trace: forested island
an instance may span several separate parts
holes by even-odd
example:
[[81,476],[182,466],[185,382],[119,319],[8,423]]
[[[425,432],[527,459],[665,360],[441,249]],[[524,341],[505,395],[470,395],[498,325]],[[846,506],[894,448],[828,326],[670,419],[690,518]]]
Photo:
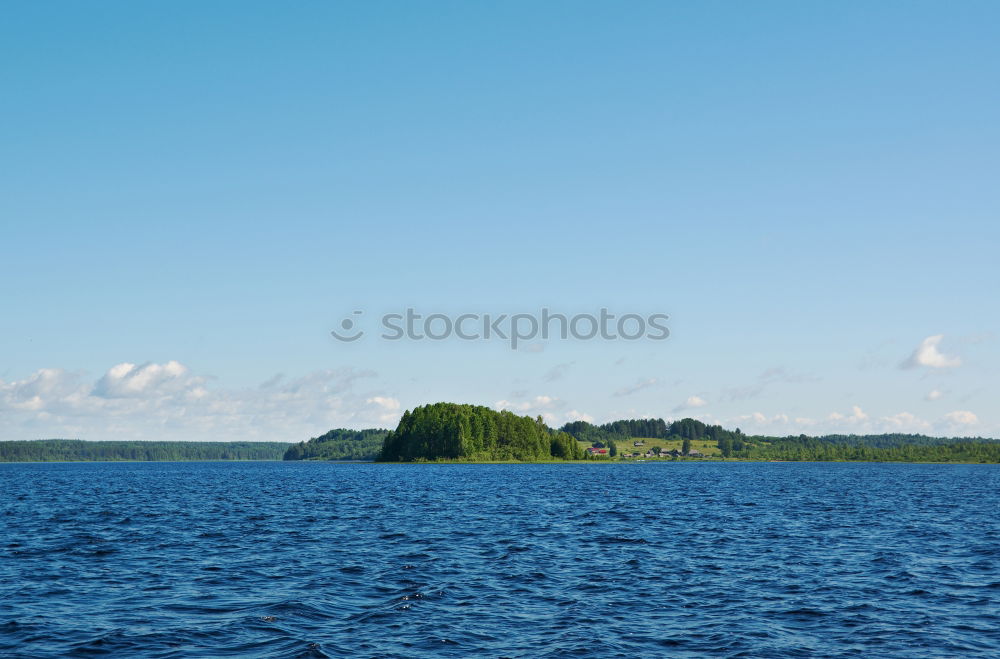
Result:
[[436,403],[406,411],[395,430],[377,429],[354,430],[334,429],[325,434],[289,447],[284,456],[284,460],[370,460],[400,462],[449,460],[466,462],[575,460],[584,458],[585,448],[570,434],[549,428],[540,420],[482,406]]
[[584,452],[575,438],[566,432],[550,429],[541,419],[515,415],[508,411],[498,411],[482,406],[447,403],[435,403],[406,411],[395,430],[389,433],[385,438],[378,460],[404,462],[438,460],[460,460],[473,462],[494,461],[542,461],[555,459],[574,460],[584,458]]
[[597,425],[582,421],[568,423],[557,429],[547,426],[540,417],[532,418],[481,406],[450,403],[436,403],[407,410],[394,431],[375,429],[356,431],[339,429],[289,448],[284,459],[371,460],[383,462],[412,462],[445,461],[462,462],[598,460],[729,460],[752,461],[867,461],[1000,463],[1000,441],[982,438],[943,438],[909,434],[797,436],[780,437],[744,434],[740,429],[730,430],[689,418],[668,422],[662,419],[628,419]]
[[281,442],[205,442],[183,441],[92,441],[64,439],[47,439],[43,440],[0,441],[0,462],[118,461],[203,461],[226,460],[281,460],[289,445]]

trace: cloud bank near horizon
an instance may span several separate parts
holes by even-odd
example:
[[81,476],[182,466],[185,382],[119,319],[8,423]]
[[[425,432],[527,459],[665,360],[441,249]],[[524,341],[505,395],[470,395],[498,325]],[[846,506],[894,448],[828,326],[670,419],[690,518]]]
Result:
[[400,413],[400,402],[375,388],[362,387],[376,376],[375,372],[348,368],[319,370],[294,379],[278,374],[254,388],[230,389],[212,386],[210,378],[196,375],[176,360],[161,364],[125,362],[115,365],[95,381],[88,381],[84,374],[56,368],[42,368],[23,380],[8,382],[0,380],[0,430],[4,439],[65,438],[100,439],[131,439],[301,441],[336,426],[361,427],[395,425]]
[[[255,387],[231,388],[220,386],[211,377],[195,374],[185,365],[173,360],[162,363],[117,363],[95,380],[82,373],[56,368],[42,368],[21,380],[0,382],[0,439],[34,439],[39,438],[300,441],[334,428],[394,427],[404,410],[433,400],[402,400],[382,384],[375,371],[348,367],[318,370],[293,379],[279,373]],[[541,417],[552,426],[579,420],[600,423],[620,418],[663,417],[669,420],[686,416],[753,434],[914,433],[960,436],[987,434],[976,412],[956,408],[927,419],[907,410],[872,416],[858,405],[813,416],[794,415],[780,411],[753,410],[736,414],[719,414],[709,399],[693,394],[672,408],[672,414],[627,410],[598,415],[552,393],[518,391],[492,404],[492,408]],[[653,380],[640,380],[633,388],[646,389]],[[934,389],[926,400],[939,400],[943,395]],[[664,400],[661,409],[671,409]]]

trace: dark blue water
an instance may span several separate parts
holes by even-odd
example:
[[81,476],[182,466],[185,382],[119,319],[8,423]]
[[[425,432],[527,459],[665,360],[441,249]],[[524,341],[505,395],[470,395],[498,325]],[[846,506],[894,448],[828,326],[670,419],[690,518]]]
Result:
[[29,657],[78,656],[165,657],[704,657],[999,657],[1000,645],[1000,467],[973,465],[685,463],[557,465],[383,465],[300,463],[1,464],[0,474],[0,655]]

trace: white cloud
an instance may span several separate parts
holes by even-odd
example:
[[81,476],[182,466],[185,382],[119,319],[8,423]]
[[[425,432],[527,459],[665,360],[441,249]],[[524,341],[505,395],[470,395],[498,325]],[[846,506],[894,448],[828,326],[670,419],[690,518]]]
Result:
[[944,393],[939,390],[935,389],[926,394],[925,399],[928,401],[932,401],[937,400],[943,397]]
[[582,413],[574,409],[567,412],[565,416],[567,421],[584,421],[588,423],[594,423],[594,417],[584,413]]
[[82,374],[44,368],[20,381],[0,382],[0,439],[26,439],[48,437],[78,437],[88,439],[144,439],[297,441],[335,427],[365,427],[395,425],[401,405],[399,401],[378,391],[354,392],[364,379],[376,377],[373,372],[346,368],[313,372],[296,379],[272,378],[259,387],[239,390],[208,386],[206,378],[192,375],[187,367],[173,360],[162,364],[148,363],[140,366],[125,362],[112,367],[98,380],[87,382]]
[[977,415],[970,411],[964,410],[956,410],[944,415],[945,420],[952,424],[966,426],[978,424],[979,422]]
[[706,400],[697,395],[691,395],[681,403],[674,408],[674,412],[680,412],[685,410],[703,407],[708,404]]
[[376,396],[367,399],[366,403],[372,403],[383,409],[390,411],[400,410],[400,403],[397,399],[388,397]]
[[923,432],[930,429],[931,424],[909,412],[901,412],[893,415],[880,418],[881,426],[881,430],[892,432]]
[[[590,422],[594,421],[593,417],[574,409],[563,411],[568,405],[566,401],[547,395],[538,395],[530,398],[523,392],[516,392],[510,397],[514,400],[500,400],[494,403],[494,409],[509,411],[519,415],[535,417],[540,415],[546,424],[552,427],[558,427],[568,422],[580,420]],[[521,397],[524,400],[516,400]]]
[[846,415],[836,412],[830,413],[827,418],[831,421],[844,421],[854,423],[865,421],[870,417],[858,406],[856,405],[852,407],[852,411],[850,415]]
[[738,416],[732,421],[735,423],[745,424],[748,422],[754,427],[766,426],[778,424],[788,424],[790,419],[787,414],[779,413],[770,417],[758,411],[752,413]]
[[730,424],[738,424],[746,430],[777,434],[786,432],[796,434],[808,431],[808,434],[821,434],[845,432],[858,434],[892,432],[904,432],[913,433],[928,432],[933,428],[932,424],[909,412],[903,412],[877,418],[873,418],[858,406],[853,406],[849,414],[837,412],[830,413],[823,422],[810,417],[800,416],[793,418],[783,413],[769,415],[759,412],[742,415],[730,420]]
[[41,369],[24,380],[7,383],[0,381],[0,401],[4,401],[11,406],[27,405],[32,408],[38,404],[34,401],[41,401],[52,398],[70,396],[80,388],[80,374],[69,373],[61,369]]
[[401,407],[400,401],[394,398],[381,396],[374,396],[365,400],[366,404],[374,408],[380,422],[384,425],[394,427],[398,422],[401,415],[399,411]]
[[935,435],[944,435],[979,425],[980,421],[976,414],[966,410],[952,411],[934,423],[907,411],[876,417],[870,416],[858,406],[852,406],[850,413],[832,412],[823,421],[803,416],[791,418],[783,413],[769,415],[759,411],[730,418],[724,426],[738,426],[750,433],[774,434],[791,433],[796,434],[804,432],[814,435],[841,433],[864,434],[893,433],[917,433]]
[[927,432],[933,425],[909,412],[902,412],[888,416],[873,418],[859,406],[854,405],[848,413],[832,412],[823,420],[805,416],[792,417],[785,413],[767,414],[758,411],[738,416],[729,421],[730,425],[740,425],[745,430],[770,434],[792,433],[797,434],[805,432],[809,434],[850,433],[860,434],[890,432]]
[[177,361],[170,361],[164,364],[148,363],[140,366],[130,363],[122,363],[113,367],[95,384],[92,394],[105,398],[136,397],[147,397],[153,395],[167,395],[189,387],[193,384],[200,383],[201,379],[185,378],[188,369]]
[[529,399],[520,401],[499,400],[494,404],[494,408],[498,410],[506,410],[519,413],[523,415],[536,415],[543,411],[552,409],[563,405],[557,398],[545,395],[539,395]]
[[943,339],[943,335],[935,335],[925,338],[909,357],[901,363],[900,367],[905,369],[921,367],[936,368],[950,368],[959,366],[961,362],[960,358],[943,354],[939,351],[938,346]]

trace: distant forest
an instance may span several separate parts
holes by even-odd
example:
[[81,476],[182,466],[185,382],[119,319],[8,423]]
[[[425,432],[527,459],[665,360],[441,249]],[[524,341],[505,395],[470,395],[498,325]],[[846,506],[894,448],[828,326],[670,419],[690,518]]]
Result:
[[44,440],[0,441],[0,462],[113,461],[202,461],[225,460],[281,460],[288,447],[288,443],[272,442],[200,442],[178,441],[92,441],[61,439]]
[[880,435],[852,436],[832,435],[819,437],[797,436],[780,438],[768,437],[750,437],[742,449],[731,453],[732,457],[748,460],[815,461],[866,461],[1000,463],[1000,441],[981,438],[937,438],[918,435],[884,434]]
[[321,436],[290,446],[284,454],[283,460],[374,460],[380,453],[384,439],[390,431],[385,429],[369,429],[361,430],[333,429]]

